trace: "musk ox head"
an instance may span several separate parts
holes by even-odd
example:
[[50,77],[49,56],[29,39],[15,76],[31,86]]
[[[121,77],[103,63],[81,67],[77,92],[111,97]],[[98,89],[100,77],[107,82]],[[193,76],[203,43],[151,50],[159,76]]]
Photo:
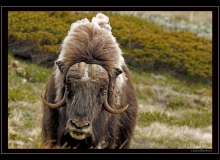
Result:
[[65,131],[70,133],[72,137],[78,140],[85,139],[88,135],[88,137],[93,136],[92,125],[94,121],[100,113],[103,108],[110,113],[115,114],[119,114],[127,109],[128,105],[120,109],[116,109],[114,103],[109,104],[108,101],[115,102],[114,98],[115,96],[113,92],[108,87],[112,88],[113,83],[114,83],[117,76],[123,72],[120,69],[116,68],[114,73],[112,77],[109,77],[108,73],[102,66],[95,64],[86,64],[85,62],[81,62],[75,64],[70,67],[66,75],[65,82],[65,88],[64,95],[62,100],[56,104],[52,104],[43,99],[44,104],[51,108],[55,108],[66,107],[65,112],[65,119],[67,120],[66,125]]
[[56,104],[51,104],[41,97],[45,105],[51,108],[59,108],[61,119],[64,123],[62,127],[64,132],[59,134],[68,133],[73,138],[79,140],[85,139],[87,137],[94,137],[98,138],[99,132],[103,132],[94,129],[97,124],[105,121],[113,114],[118,114],[126,110],[129,105],[121,106],[120,99],[121,89],[123,85],[125,85],[127,78],[122,68],[125,65],[121,50],[116,42],[116,40],[112,35],[108,17],[100,13],[90,21],[86,19],[73,23],[61,47],[61,52],[55,64],[55,69],[54,74],[56,93]]

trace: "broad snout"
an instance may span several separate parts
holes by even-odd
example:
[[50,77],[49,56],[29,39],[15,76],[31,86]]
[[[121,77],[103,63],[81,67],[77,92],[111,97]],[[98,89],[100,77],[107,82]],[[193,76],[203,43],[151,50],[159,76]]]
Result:
[[69,119],[67,122],[67,129],[72,137],[78,140],[80,140],[84,139],[89,136],[91,136],[91,126],[89,121],[86,121],[78,119]]

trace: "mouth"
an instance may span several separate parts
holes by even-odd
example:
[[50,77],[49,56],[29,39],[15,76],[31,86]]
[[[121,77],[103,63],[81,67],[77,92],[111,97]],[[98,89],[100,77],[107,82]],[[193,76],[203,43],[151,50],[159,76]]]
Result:
[[77,140],[81,140],[86,138],[87,136],[87,134],[83,132],[77,131],[71,131],[69,132],[71,136],[71,137]]
[[73,131],[72,133],[78,136],[80,136],[84,134],[85,133]]

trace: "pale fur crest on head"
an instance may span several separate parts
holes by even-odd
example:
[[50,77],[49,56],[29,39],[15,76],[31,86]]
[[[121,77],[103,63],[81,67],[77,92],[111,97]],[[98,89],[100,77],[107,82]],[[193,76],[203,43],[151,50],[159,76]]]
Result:
[[[87,54],[95,52],[96,55],[92,55],[99,58],[102,57],[107,57],[108,63],[107,61],[110,75],[113,73],[113,68],[119,68],[123,70],[121,66],[126,65],[122,56],[122,52],[117,43],[115,37],[113,37],[111,30],[112,29],[109,23],[109,18],[102,13],[98,13],[95,18],[94,16],[91,22],[86,18],[75,22],[71,25],[70,29],[61,46],[61,52],[57,60],[57,61],[61,61],[65,63],[65,68],[68,69],[73,63],[77,61],[77,57],[84,56],[85,58]],[[57,102],[62,99],[62,89],[64,85],[63,81],[65,76],[59,69],[57,65],[55,65],[55,70],[54,74],[56,91],[56,97],[55,101]],[[115,89],[116,95],[116,104],[120,106],[120,98],[119,94],[121,93],[121,89],[126,82],[127,78],[124,72],[118,76],[116,80]]]
[[92,19],[92,23],[93,23],[100,27],[105,29],[110,32],[111,32],[111,28],[112,29],[110,25],[111,24],[107,24],[109,23],[109,18],[103,14],[102,13],[98,13],[95,18],[94,16]]

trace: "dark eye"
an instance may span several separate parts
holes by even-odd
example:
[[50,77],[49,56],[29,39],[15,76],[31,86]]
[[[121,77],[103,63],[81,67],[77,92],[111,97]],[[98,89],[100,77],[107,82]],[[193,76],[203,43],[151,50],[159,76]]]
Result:
[[69,93],[68,94],[67,98],[70,100],[74,97],[75,92],[71,90],[67,92]]
[[69,84],[72,82],[68,79],[66,83]]
[[66,91],[69,91],[70,86],[68,85],[65,86]]
[[67,80],[66,85],[66,89],[68,92],[71,87],[71,81],[69,80]]
[[102,92],[102,96],[104,96],[106,93],[107,92]]

